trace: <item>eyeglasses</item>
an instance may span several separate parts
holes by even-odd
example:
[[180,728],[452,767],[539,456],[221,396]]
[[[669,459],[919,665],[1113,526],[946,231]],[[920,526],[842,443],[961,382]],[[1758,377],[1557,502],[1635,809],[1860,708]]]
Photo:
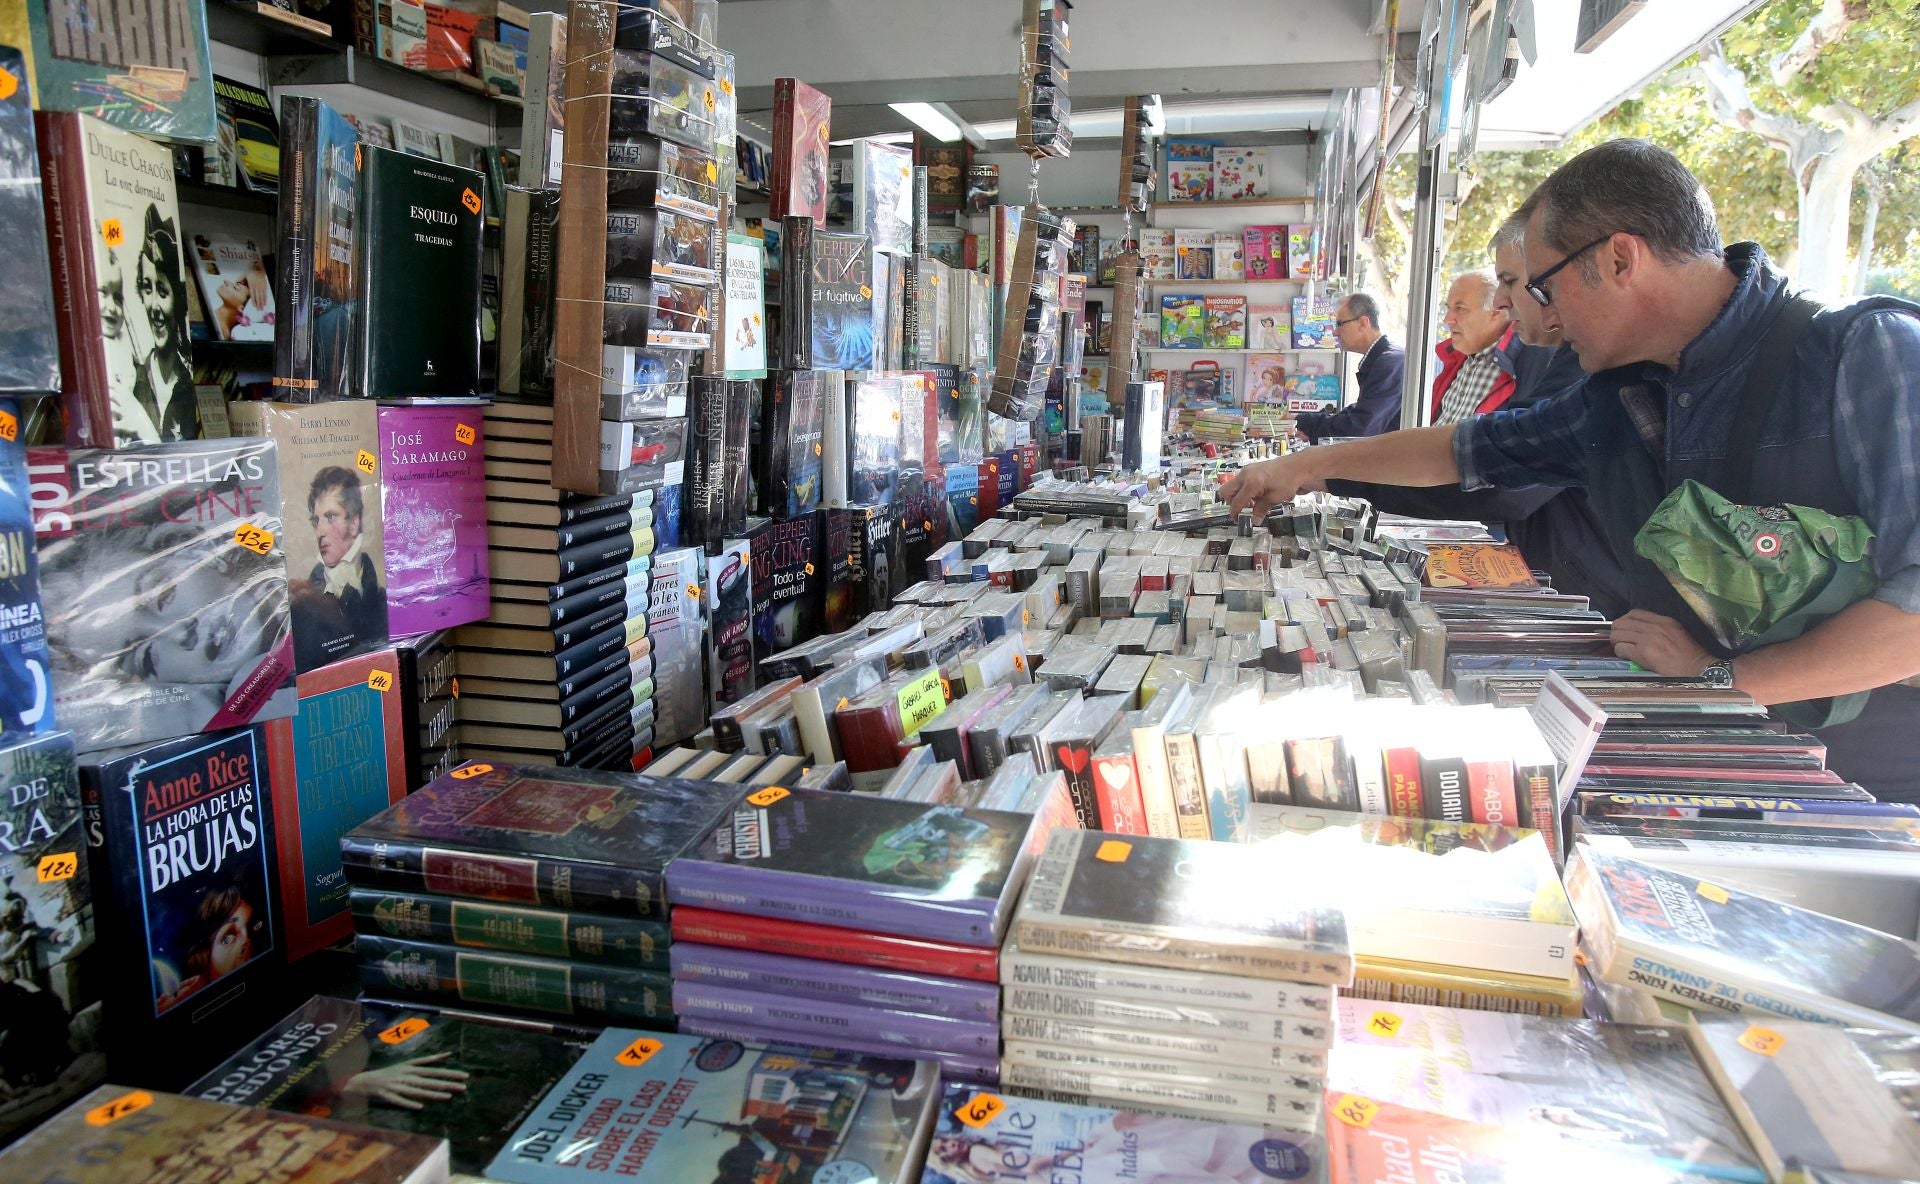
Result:
[[1528,282],[1525,286],[1528,293],[1543,307],[1549,306],[1553,303],[1551,295],[1544,286],[1545,282],[1585,253],[1610,240],[1615,232],[1610,232],[1570,253],[1557,263]]
[[1366,319],[1364,316],[1344,319],[1336,319],[1333,323],[1336,328],[1350,323],[1354,323]]

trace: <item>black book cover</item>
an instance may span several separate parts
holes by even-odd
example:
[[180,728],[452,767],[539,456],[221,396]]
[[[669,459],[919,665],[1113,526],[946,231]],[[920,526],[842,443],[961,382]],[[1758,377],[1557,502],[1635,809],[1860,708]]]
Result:
[[723,532],[727,537],[737,537],[746,530],[751,493],[750,470],[751,466],[750,441],[755,402],[760,385],[759,380],[743,380],[727,381],[724,446]]
[[439,772],[429,772],[453,744],[452,728],[456,653],[446,632],[438,631],[399,640],[395,645],[400,692],[402,696],[406,783],[409,792],[432,780]]
[[812,237],[811,351],[814,368],[850,371],[875,369],[871,251],[866,234],[815,230]]
[[[27,450],[23,441],[0,441],[0,560],[0,649],[0,740],[10,743],[32,734],[50,732],[56,727],[50,653],[40,589],[39,566],[33,532]],[[18,400],[0,399],[0,415],[17,424],[24,413]]]
[[107,1047],[114,1051],[113,1075],[132,1075],[163,1087],[189,1080],[219,1055],[231,1026],[248,1031],[250,1009],[284,961],[266,744],[263,728],[251,727],[121,749],[85,759],[80,774],[106,981],[114,999],[108,1009]]
[[637,525],[645,525],[650,519],[650,510],[644,509],[636,512],[628,508],[593,518],[578,520],[552,527],[551,542],[553,549],[562,549],[629,532]]
[[1467,763],[1458,752],[1447,750],[1431,751],[1423,747],[1420,753],[1420,777],[1424,801],[1425,816],[1431,820],[1463,823],[1471,821],[1467,800]]
[[287,97],[282,100],[282,191],[279,205],[278,304],[273,385],[276,398],[305,402],[344,398],[353,394],[353,352],[362,309],[356,284],[355,255],[359,237],[359,197],[361,150],[354,125],[319,98]]
[[613,605],[624,604],[637,586],[630,580],[604,582],[577,594],[548,604],[549,623],[555,626],[592,614]]
[[483,177],[478,172],[386,149],[367,147],[362,177],[361,232],[358,270],[364,309],[358,365],[358,393],[364,397],[471,396],[479,394],[479,376]]
[[692,465],[687,483],[685,510],[689,519],[693,541],[704,547],[709,554],[717,554],[725,535],[726,494],[729,480],[726,470],[727,415],[731,393],[729,380],[716,376],[700,375],[690,381],[688,432]]
[[767,654],[779,653],[820,632],[821,597],[825,584],[816,517],[811,516],[785,521],[767,521],[750,535],[755,652]]
[[814,227],[812,219],[804,216],[786,216],[781,221],[781,249],[783,260],[780,284],[780,333],[775,339],[778,355],[769,359],[770,369],[809,370],[814,368],[812,328],[813,258]]
[[853,611],[856,619],[889,608],[894,590],[905,585],[900,540],[901,506],[893,504],[851,506],[852,578],[854,589]]
[[[885,503],[899,498],[903,478],[902,465],[903,414],[913,409],[908,405],[907,376],[892,374],[867,374],[847,382],[850,430],[848,445],[848,498],[854,503]],[[915,393],[920,390],[918,375],[911,376]]]
[[529,909],[504,904],[428,894],[356,889],[351,892],[351,907],[357,932],[402,939],[457,945],[581,961],[596,961],[647,969],[667,970],[670,936],[666,922],[556,909]]
[[906,573],[924,573],[928,556],[947,541],[949,511],[946,477],[915,473],[907,476],[901,481],[902,508],[901,517],[901,572]]
[[769,378],[766,401],[764,498],[767,512],[774,518],[791,519],[811,514],[821,503],[826,400],[826,375],[818,371],[775,371]]
[[573,1018],[594,1024],[658,1026],[671,1019],[671,980],[665,971],[637,969],[362,935],[356,938],[362,986],[369,994],[391,998],[416,999],[450,1006],[558,1018]]
[[556,303],[555,266],[559,217],[559,191],[542,188],[528,197],[527,255],[523,283],[519,370],[521,393],[530,397],[550,396],[552,391]]
[[606,215],[605,275],[609,279],[638,280],[655,277],[706,285],[716,282],[716,232],[712,223],[667,210],[637,209],[610,209]]
[[469,763],[352,830],[343,840],[343,862],[349,881],[358,885],[660,919],[666,915],[661,877],[667,864],[728,814],[739,794],[737,787],[667,778],[600,775],[545,768]]
[[[60,358],[39,159],[29,87],[20,84],[0,100],[0,240],[8,245],[0,255],[0,290],[8,294],[0,304],[0,392],[27,394],[52,393],[60,388]],[[0,69],[17,80],[27,78],[21,51],[0,46]]]
[[857,609],[858,589],[855,566],[854,513],[849,508],[816,510],[826,575],[822,599],[822,628],[829,634],[842,632],[851,627],[859,617]]

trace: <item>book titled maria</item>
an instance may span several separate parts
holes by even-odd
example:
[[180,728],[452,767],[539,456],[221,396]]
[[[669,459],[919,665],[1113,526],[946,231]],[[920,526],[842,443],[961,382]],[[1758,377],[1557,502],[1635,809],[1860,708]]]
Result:
[[348,833],[342,841],[342,860],[349,881],[355,884],[657,918],[665,916],[663,869],[730,811],[739,791],[730,785],[573,770],[470,763],[429,784]]
[[285,556],[277,539],[283,528],[275,445],[263,439],[229,438],[117,450],[29,450],[29,464],[55,690],[56,714],[83,752],[285,717],[294,711],[293,664]]
[[401,637],[485,619],[490,610],[482,426],[476,407],[411,405],[379,408],[378,426],[385,535],[389,635]]

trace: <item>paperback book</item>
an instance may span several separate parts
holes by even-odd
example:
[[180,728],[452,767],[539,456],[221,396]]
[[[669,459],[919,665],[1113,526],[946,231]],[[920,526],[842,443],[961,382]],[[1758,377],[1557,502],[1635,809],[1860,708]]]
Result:
[[279,130],[270,98],[258,88],[216,75],[213,80],[217,132],[213,148],[204,154],[203,183],[240,188],[259,193],[278,193],[280,154]]
[[811,353],[813,367],[828,370],[858,371],[874,369],[872,254],[866,235],[816,229],[812,236]]
[[379,465],[389,634],[402,637],[486,619],[488,612],[489,582],[483,424],[474,407],[413,405],[378,408]]
[[770,217],[804,216],[812,219],[816,227],[827,223],[829,190],[828,167],[831,109],[831,98],[796,78],[775,79],[774,153],[770,185]]
[[136,13],[99,0],[50,0],[26,6],[25,22],[31,29],[35,107],[45,112],[82,112],[112,125],[112,129],[164,141],[210,143],[216,140],[215,101],[205,7],[185,0],[170,0]]
[[192,265],[215,340],[273,342],[277,317],[273,294],[260,250],[254,241],[223,235],[194,234],[192,238]]
[[854,166],[854,227],[867,236],[875,253],[896,256],[912,255],[913,205],[913,158],[910,148],[868,140],[861,140],[855,147]]
[[358,191],[362,153],[355,125],[318,98],[290,96],[282,103],[286,186],[278,209],[279,285],[284,311],[276,326],[273,386],[276,397],[300,403],[342,398],[352,394],[352,358],[361,312],[354,262],[360,231]]
[[[0,554],[8,558],[0,567],[0,739],[10,743],[30,735],[50,732],[56,727],[51,661],[40,591],[39,565],[31,509],[29,469],[24,441],[0,441]],[[16,400],[0,400],[0,422],[18,422],[23,409]]]
[[[37,149],[31,85],[18,85],[0,101],[0,128],[5,130],[0,149],[0,238],[17,247],[0,254],[0,288],[10,295],[0,307],[0,394],[49,394],[59,389],[61,364],[43,194],[41,160]],[[0,46],[0,70],[17,80],[29,77],[21,49]]]

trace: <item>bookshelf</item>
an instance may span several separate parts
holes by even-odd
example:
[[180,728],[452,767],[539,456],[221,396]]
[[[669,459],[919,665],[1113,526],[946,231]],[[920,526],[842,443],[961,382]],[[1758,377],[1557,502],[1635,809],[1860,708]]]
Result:
[[1191,355],[1198,357],[1221,354],[1236,355],[1302,354],[1311,353],[1336,354],[1343,351],[1333,347],[1278,348],[1274,349],[1163,347],[1142,347],[1144,352],[1151,354],[1170,354]]
[[1246,208],[1267,206],[1312,205],[1313,197],[1267,197],[1263,198],[1253,198],[1197,201],[1158,200],[1153,203],[1152,210],[1196,210]]
[[1145,281],[1149,287],[1197,288],[1202,287],[1227,287],[1236,288],[1246,286],[1261,287],[1283,285],[1303,286],[1307,281],[1296,279],[1275,279],[1271,280],[1249,279],[1218,279],[1198,280],[1152,279]]

